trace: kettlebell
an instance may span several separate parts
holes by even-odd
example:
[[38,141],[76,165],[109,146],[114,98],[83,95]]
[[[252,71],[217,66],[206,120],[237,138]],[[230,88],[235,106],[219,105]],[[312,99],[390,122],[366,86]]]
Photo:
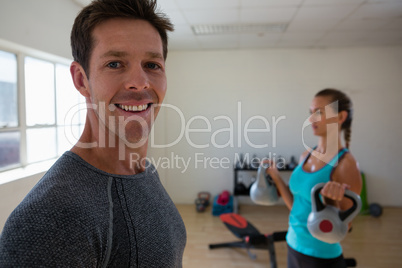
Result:
[[196,207],[197,212],[204,212],[206,208],[209,204],[210,194],[209,192],[200,192],[199,194],[198,192],[198,197],[195,201]]
[[244,183],[243,182],[242,177],[239,177],[239,178],[236,184],[235,185],[234,189],[235,195],[248,195],[249,193],[249,192]]
[[278,195],[276,186],[271,177],[265,177],[266,170],[269,166],[266,164],[261,164],[258,169],[257,174],[257,180],[251,185],[250,190],[250,197],[253,202],[260,205],[265,205],[267,206],[276,204],[278,200]]
[[327,243],[337,243],[344,239],[348,230],[348,224],[360,211],[362,203],[359,195],[349,190],[345,190],[344,196],[352,200],[353,202],[353,206],[345,211],[342,211],[331,205],[324,205],[321,200],[319,194],[320,190],[324,187],[325,183],[319,183],[312,188],[311,192],[312,212],[308,215],[307,225],[308,229],[312,236]]

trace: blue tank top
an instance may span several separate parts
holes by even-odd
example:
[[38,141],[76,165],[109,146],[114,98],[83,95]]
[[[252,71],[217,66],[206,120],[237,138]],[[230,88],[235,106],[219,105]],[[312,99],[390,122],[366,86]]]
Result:
[[335,258],[342,254],[342,248],[340,243],[331,244],[318,240],[311,235],[307,228],[307,220],[308,216],[311,211],[311,189],[317,184],[323,182],[327,182],[331,180],[331,175],[339,160],[348,150],[344,147],[330,162],[320,169],[314,172],[308,172],[303,169],[304,164],[311,154],[311,152],[295,169],[290,178],[289,186],[290,190],[293,195],[293,205],[289,217],[289,226],[286,240],[289,246],[300,253],[313,257],[326,259]]

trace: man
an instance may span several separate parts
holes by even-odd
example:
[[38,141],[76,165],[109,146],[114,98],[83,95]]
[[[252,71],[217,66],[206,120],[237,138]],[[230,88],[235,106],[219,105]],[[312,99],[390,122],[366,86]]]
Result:
[[165,61],[167,54],[167,32],[174,28],[167,18],[156,12],[156,0],[97,0],[82,10],[75,20],[71,35],[71,42],[74,59],[70,69],[75,87],[85,97],[87,104],[87,117],[84,131],[77,144],[60,158],[9,217],[0,239],[0,267],[181,267],[186,235],[184,224],[176,208],[161,184],[155,168],[146,161],[148,134],[166,93]]

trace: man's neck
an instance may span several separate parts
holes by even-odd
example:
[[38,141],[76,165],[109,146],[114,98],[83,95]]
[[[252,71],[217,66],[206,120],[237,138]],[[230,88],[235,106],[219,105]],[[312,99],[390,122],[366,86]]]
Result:
[[146,165],[145,159],[146,155],[146,150],[133,150],[126,147],[126,151],[123,155],[115,148],[106,148],[108,147],[101,148],[97,147],[91,148],[82,148],[78,146],[75,146],[70,150],[74,153],[78,155],[91,165],[101,170],[112,174],[125,175],[131,175],[140,173],[145,171]]
[[135,148],[130,148],[123,140],[116,136],[111,139],[105,139],[101,142],[95,137],[100,136],[86,128],[77,143],[71,150],[74,153],[78,155],[91,165],[101,170],[112,174],[127,175],[137,174],[143,172],[146,166],[145,160],[147,152],[148,141],[143,142],[143,144]]

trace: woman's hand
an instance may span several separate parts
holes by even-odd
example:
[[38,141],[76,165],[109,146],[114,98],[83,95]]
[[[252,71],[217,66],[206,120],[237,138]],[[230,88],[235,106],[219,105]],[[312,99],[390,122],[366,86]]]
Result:
[[329,181],[331,182],[326,183],[322,190],[320,191],[321,195],[329,199],[336,201],[340,201],[343,199],[344,195],[346,189],[350,189],[350,185],[343,183],[342,184],[334,181]]
[[[352,206],[351,201],[352,200],[345,199],[344,201],[340,202],[343,199],[344,195],[346,189],[350,189],[351,186],[345,183],[340,183],[333,181],[329,181],[331,182],[326,183],[322,190],[320,191],[321,195],[325,197],[325,201],[326,203],[337,207],[340,209],[345,210],[350,207]],[[352,226],[352,222],[349,222],[348,227],[349,230]],[[343,207],[341,203],[345,203],[343,205]]]
[[268,159],[266,159],[261,162],[261,165],[265,165],[264,166],[268,165],[268,168],[266,170],[266,174],[270,176],[275,181],[280,178],[280,175],[275,163],[274,160]]
[[292,195],[288,186],[282,179],[274,161],[270,159],[266,159],[261,162],[261,165],[269,165],[269,166],[266,170],[266,174],[270,176],[273,180],[277,188],[287,207],[291,210],[293,205],[293,195]]

